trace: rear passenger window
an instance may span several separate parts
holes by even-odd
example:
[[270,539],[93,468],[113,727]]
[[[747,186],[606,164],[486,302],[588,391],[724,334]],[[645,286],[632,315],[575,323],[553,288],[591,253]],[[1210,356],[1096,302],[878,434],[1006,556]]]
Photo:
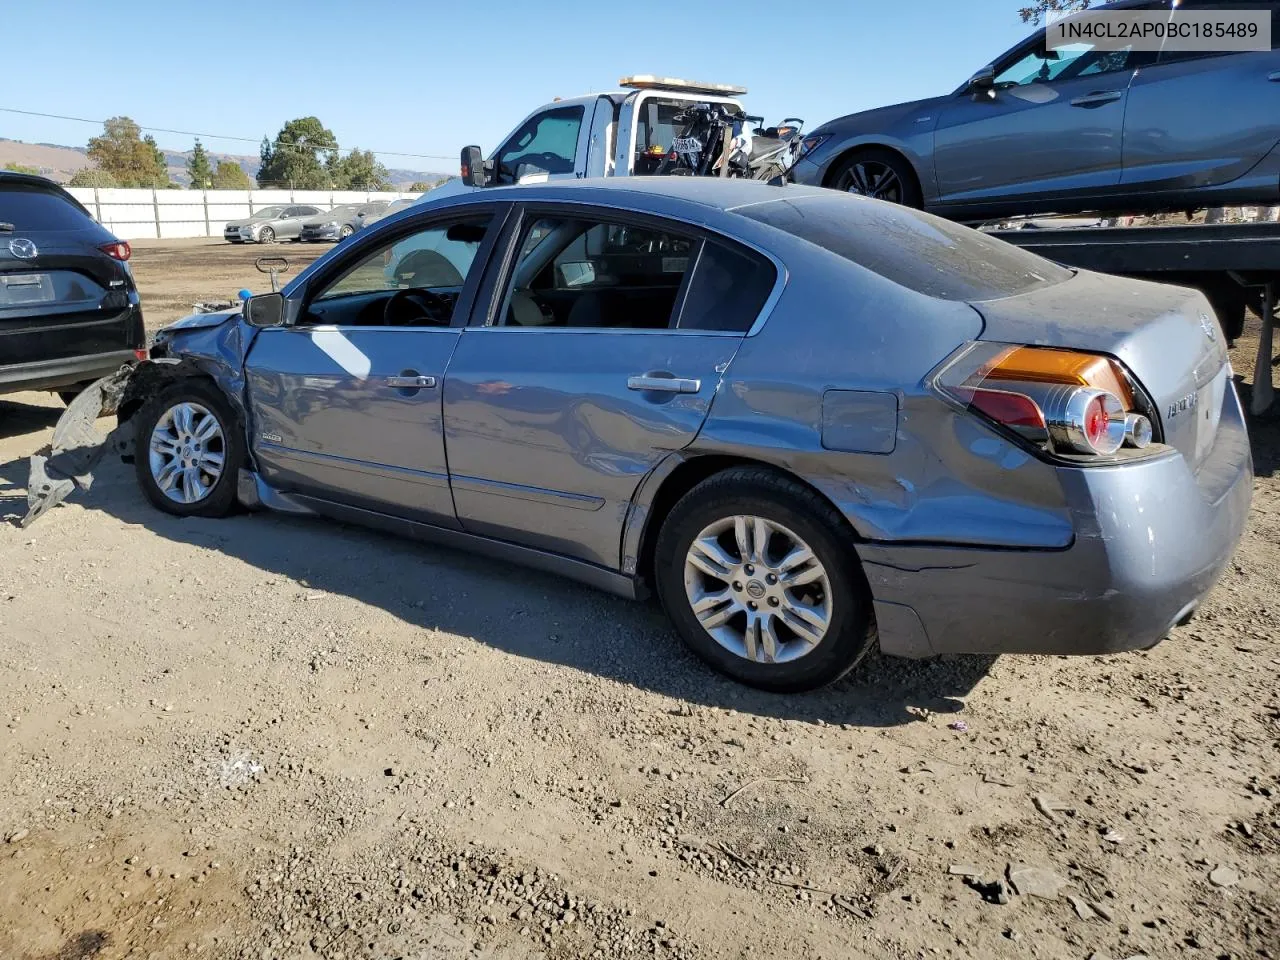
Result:
[[678,328],[746,333],[758,317],[776,282],[776,269],[768,259],[756,253],[731,248],[710,240],[704,246],[690,281],[678,323]]
[[700,242],[697,238],[664,229],[579,217],[546,217],[535,220],[525,230],[499,322],[506,325],[582,328],[669,329],[685,276],[694,261]]

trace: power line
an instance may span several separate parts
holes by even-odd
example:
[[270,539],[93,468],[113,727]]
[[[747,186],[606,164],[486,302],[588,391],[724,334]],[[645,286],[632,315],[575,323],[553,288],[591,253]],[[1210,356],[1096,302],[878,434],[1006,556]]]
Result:
[[[139,129],[143,131],[204,138],[212,140],[223,140],[259,144],[262,138],[254,138],[213,134],[138,125]],[[64,115],[60,115],[0,106],[0,112],[4,112],[41,118],[65,120],[102,126],[106,121]],[[456,157],[375,150],[370,150],[374,155],[417,159],[446,160],[456,160]],[[277,149],[287,147],[300,150],[331,149],[335,152],[342,153],[341,148],[312,148],[297,144],[282,143],[277,140],[272,142],[272,146]],[[348,148],[346,152],[350,153],[359,148]]]

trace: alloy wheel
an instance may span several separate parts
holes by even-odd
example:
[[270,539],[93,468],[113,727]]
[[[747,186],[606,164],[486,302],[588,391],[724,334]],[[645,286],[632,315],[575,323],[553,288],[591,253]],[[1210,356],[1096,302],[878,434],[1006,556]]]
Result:
[[885,163],[874,160],[862,160],[853,163],[840,179],[837,187],[847,192],[895,203],[902,203],[903,185],[897,173]]
[[793,531],[764,517],[737,515],[723,518],[705,527],[691,543],[685,557],[684,578],[686,596],[696,619],[717,644],[741,658],[762,663],[786,663],[810,653],[826,636],[832,619],[832,590],[827,572],[811,547]]
[[221,424],[212,412],[198,403],[183,402],[170,407],[157,421],[149,441],[149,464],[152,478],[157,486],[169,499],[182,504],[195,504],[207,498],[223,474],[226,455],[226,441]]

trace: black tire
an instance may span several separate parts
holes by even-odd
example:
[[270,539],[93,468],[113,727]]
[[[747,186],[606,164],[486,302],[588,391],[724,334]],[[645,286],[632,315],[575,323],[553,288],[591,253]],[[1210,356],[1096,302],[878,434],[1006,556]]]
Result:
[[65,405],[69,406],[72,402],[83,390],[83,386],[76,387],[57,391],[59,397]]
[[263,244],[271,244],[275,242],[276,236],[272,227],[263,227],[259,235],[259,242]]
[[349,225],[343,225],[339,232],[339,242],[348,238],[353,235],[354,229]]
[[[843,517],[827,502],[810,489],[782,472],[760,467],[736,467],[708,478],[681,498],[666,517],[659,532],[654,555],[654,578],[659,598],[679,634],[692,651],[718,671],[746,685],[777,692],[802,692],[825,686],[844,676],[862,660],[874,642],[869,588]],[[807,544],[825,569],[831,588],[831,613],[826,634],[808,653],[786,662],[758,662],[731,651],[711,636],[695,616],[685,588],[685,559],[694,540],[709,524],[736,515],[762,517],[795,533]]]
[[869,148],[853,151],[836,165],[827,185],[835,189],[867,195],[875,195],[857,187],[859,183],[866,185],[866,172],[875,169],[888,169],[896,179],[896,189],[885,188],[884,195],[877,195],[876,198],[918,209],[923,208],[923,200],[918,180],[914,169],[906,158],[894,151],[882,148]]
[[[185,379],[174,383],[146,402],[133,417],[135,428],[135,450],[134,463],[137,479],[148,500],[161,511],[178,516],[225,517],[236,510],[238,472],[246,461],[244,432],[235,414],[218,388],[211,382],[198,379]],[[171,498],[162,490],[152,472],[150,449],[150,440],[157,424],[169,410],[181,403],[196,403],[214,416],[221,430],[223,462],[222,471],[206,495],[197,501],[184,503]]]

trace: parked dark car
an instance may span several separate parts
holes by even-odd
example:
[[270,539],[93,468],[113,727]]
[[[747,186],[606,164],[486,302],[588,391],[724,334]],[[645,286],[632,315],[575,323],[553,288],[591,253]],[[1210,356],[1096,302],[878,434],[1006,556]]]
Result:
[[1203,294],[1190,290],[1070,270],[978,232],[918,211],[827,190],[722,178],[637,177],[497,188],[415,205],[364,230],[307,268],[281,292],[255,296],[238,312],[192,316],[159,332],[149,361],[113,388],[143,491],[158,508],[180,516],[222,516],[242,504],[361,522],[540,566],[628,596],[654,586],[680,635],[698,655],[737,680],[777,690],[803,690],[841,677],[877,642],[888,653],[1103,653],[1149,647],[1190,616],[1235,552],[1249,509],[1252,474],[1248,438],[1222,340]]
[[[1243,203],[1280,204],[1280,0],[1182,0],[1179,11],[1218,9],[1271,11],[1271,51],[1235,52],[1099,50],[1088,40],[1049,52],[1043,29],[995,59],[956,90],[943,96],[855,113],[824,124],[805,137],[791,177],[798,183],[831,187],[928,210],[953,219],[972,220],[1048,212],[1181,210]],[[1170,11],[1170,0],[1123,0],[1094,9]]]
[[83,386],[144,355],[145,335],[138,294],[128,263],[131,247],[100,226],[70,194],[47,178],[0,171],[0,393],[34,390],[56,391],[68,402]]
[[361,204],[350,204],[339,206],[306,221],[301,228],[299,239],[304,242],[331,241],[345,240],[364,226],[367,219],[381,216],[388,209],[389,201],[373,201]]

